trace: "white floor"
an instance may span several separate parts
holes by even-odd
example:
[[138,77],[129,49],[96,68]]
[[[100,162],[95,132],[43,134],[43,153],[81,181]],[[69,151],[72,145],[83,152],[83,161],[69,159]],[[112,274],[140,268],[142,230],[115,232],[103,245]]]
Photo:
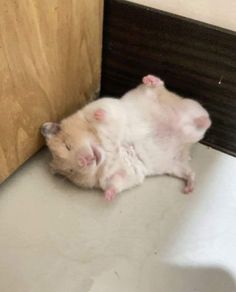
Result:
[[236,159],[203,146],[198,145],[195,149],[193,163],[198,179],[195,192],[189,196],[181,194],[182,183],[178,180],[170,177],[150,178],[141,186],[124,193],[111,203],[106,202],[99,192],[81,190],[64,180],[49,174],[47,165],[49,158],[48,152],[44,150],[27,163],[0,187],[0,292],[155,292],[236,292]]

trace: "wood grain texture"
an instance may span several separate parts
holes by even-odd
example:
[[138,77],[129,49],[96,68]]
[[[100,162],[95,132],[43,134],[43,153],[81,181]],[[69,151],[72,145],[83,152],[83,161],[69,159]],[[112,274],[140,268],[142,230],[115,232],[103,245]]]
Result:
[[57,120],[74,111],[87,101],[99,90],[100,82],[101,54],[103,11],[103,1],[71,0],[0,0],[0,139],[0,181],[2,181],[29,157],[39,149],[43,142],[39,132],[39,127],[44,121]]
[[206,136],[204,143],[230,154],[236,155],[236,33],[168,13],[124,1],[114,0],[106,0],[105,4],[103,57],[102,94],[119,96],[129,89],[137,85],[140,81],[142,76],[149,73],[156,74],[165,80],[168,88],[184,96],[188,96],[197,100],[209,110],[213,121],[213,126]]

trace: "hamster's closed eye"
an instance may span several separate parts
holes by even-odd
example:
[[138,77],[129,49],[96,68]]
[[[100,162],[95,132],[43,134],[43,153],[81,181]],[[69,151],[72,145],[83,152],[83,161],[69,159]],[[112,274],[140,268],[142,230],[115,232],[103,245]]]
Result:
[[71,150],[71,146],[66,144],[66,148],[69,152]]
[[65,143],[65,146],[68,151],[71,151],[71,145]]

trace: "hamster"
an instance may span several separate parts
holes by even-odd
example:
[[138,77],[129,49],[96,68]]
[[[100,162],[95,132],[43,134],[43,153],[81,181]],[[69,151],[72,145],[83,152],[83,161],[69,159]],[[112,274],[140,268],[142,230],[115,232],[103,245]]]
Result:
[[188,193],[193,191],[195,176],[189,165],[190,151],[191,145],[202,139],[206,131],[210,127],[211,123],[208,112],[198,103],[190,99],[184,99],[166,89],[162,80],[152,75],[148,75],[143,78],[143,83],[134,89],[128,92],[119,100],[112,98],[102,98],[89,104],[73,115],[63,120],[60,124],[46,123],[42,126],[42,133],[45,137],[49,148],[53,156],[52,168],[56,171],[64,175],[79,186],[102,188],[107,200],[113,199],[117,193],[142,183],[146,176],[167,174],[182,178],[185,182],[184,192]]

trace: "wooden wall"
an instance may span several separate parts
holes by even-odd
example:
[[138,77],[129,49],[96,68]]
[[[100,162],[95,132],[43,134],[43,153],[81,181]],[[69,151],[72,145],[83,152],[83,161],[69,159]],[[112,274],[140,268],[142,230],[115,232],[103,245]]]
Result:
[[39,149],[43,142],[42,138],[39,133],[39,127],[44,121],[57,120],[74,111],[89,99],[99,90],[100,82],[102,25],[103,15],[103,1],[72,0],[0,0],[0,182],[2,181],[29,157]]

